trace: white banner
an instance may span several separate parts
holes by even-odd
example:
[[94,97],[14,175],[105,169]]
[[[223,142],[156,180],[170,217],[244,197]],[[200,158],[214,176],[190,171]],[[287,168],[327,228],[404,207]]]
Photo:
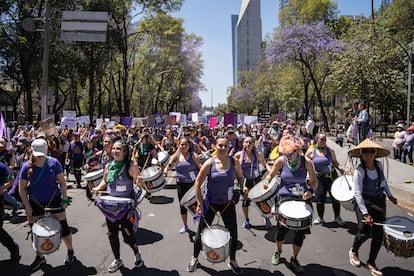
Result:
[[193,113],[191,114],[192,122],[199,122],[198,113],[196,112],[197,113]]
[[77,120],[78,125],[81,126],[86,125],[84,126],[89,126],[90,124],[90,120],[89,116],[80,116],[76,118]]
[[256,124],[257,122],[257,116],[256,116],[246,115],[248,116],[244,116],[244,124],[248,124],[248,125],[252,124]]
[[70,110],[63,110],[63,117],[72,118],[76,118],[76,111]]
[[61,127],[63,128],[67,127],[69,129],[76,130],[77,125],[76,121],[76,117],[63,117],[61,121]]

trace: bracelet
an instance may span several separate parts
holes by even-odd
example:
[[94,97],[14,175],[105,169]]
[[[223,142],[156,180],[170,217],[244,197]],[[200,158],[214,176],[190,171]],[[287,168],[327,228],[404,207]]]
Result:
[[66,205],[64,204],[70,205],[70,204],[72,200],[69,198],[65,198],[67,199],[62,199],[60,205],[62,206]]
[[265,181],[267,185],[268,184],[270,183],[270,179],[266,177],[264,180],[264,183]]
[[309,188],[305,190],[308,191],[312,194],[314,194],[314,192],[313,188],[309,187]]

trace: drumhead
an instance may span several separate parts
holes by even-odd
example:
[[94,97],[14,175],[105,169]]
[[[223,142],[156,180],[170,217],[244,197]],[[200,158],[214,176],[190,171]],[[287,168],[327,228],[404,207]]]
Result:
[[354,188],[353,177],[350,175],[344,175],[339,177],[332,183],[331,192],[333,197],[339,201],[347,201],[353,199],[355,194]]
[[85,175],[85,179],[88,181],[92,181],[103,177],[103,169],[101,169],[94,171],[90,172]]
[[106,195],[107,196],[103,195],[105,196],[100,196],[99,199],[104,200],[112,201],[123,202],[129,202],[133,200],[134,199],[121,197],[117,197]]
[[295,218],[299,219],[308,217],[313,214],[312,213],[312,208],[304,201],[295,201],[291,200],[293,201],[287,201],[282,203],[279,207],[279,212],[283,215],[290,218]]
[[159,166],[151,166],[147,168],[142,172],[142,176],[141,176],[144,181],[150,181],[157,178],[162,172],[161,171],[161,167]]
[[222,247],[227,244],[230,240],[230,232],[224,227],[220,225],[213,225],[209,227],[211,228],[206,227],[202,232],[201,235],[201,239],[204,244],[211,248],[218,248]]
[[399,240],[403,240],[407,241],[414,240],[414,221],[411,220],[405,217],[398,216],[394,216],[394,217],[387,218],[384,223],[385,224],[389,224],[405,226],[405,228],[393,227],[394,226],[385,225],[384,228],[384,232],[398,239]]
[[279,185],[279,181],[278,178],[274,177],[270,182],[267,189],[263,189],[263,180],[258,183],[249,191],[248,196],[251,200],[255,202],[260,201],[267,198],[271,195],[275,193],[276,190]]
[[168,152],[164,151],[161,151],[157,153],[158,159],[161,163],[162,163],[169,158],[169,156]]
[[33,234],[34,232],[37,236],[44,237],[52,236],[60,231],[61,226],[58,220],[52,217],[46,217],[39,220],[33,224],[32,228]]

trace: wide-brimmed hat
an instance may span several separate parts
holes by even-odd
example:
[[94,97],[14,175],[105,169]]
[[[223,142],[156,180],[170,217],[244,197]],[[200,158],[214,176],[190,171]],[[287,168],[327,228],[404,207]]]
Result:
[[377,144],[371,140],[370,139],[366,139],[352,149],[348,151],[348,155],[351,157],[360,157],[361,155],[361,149],[376,149],[377,151],[375,158],[379,158],[388,156],[391,152],[389,150]]

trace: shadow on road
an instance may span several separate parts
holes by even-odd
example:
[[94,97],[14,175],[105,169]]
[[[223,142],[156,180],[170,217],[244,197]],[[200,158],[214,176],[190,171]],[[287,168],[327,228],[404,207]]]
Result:
[[141,245],[152,244],[159,241],[163,239],[163,235],[160,234],[140,227],[135,234],[136,237],[138,241],[138,244]]
[[[305,271],[306,272],[300,275],[324,275],[328,276],[330,275],[334,276],[339,275],[344,275],[351,276],[356,275],[356,274],[343,270],[331,267],[325,266],[318,264],[309,264],[305,266],[304,265]],[[287,267],[291,270],[294,269],[289,265],[291,264],[287,263]]]
[[151,268],[147,267],[144,265],[145,266],[139,268],[129,269],[125,267],[121,267],[119,271],[122,275],[126,275],[126,276],[130,275],[151,276],[155,275],[164,276],[179,276],[179,275],[178,271],[174,270],[170,271],[162,270],[155,268]]
[[173,202],[174,200],[175,199],[171,197],[161,196],[152,196],[150,199],[150,203],[155,204],[168,204]]

